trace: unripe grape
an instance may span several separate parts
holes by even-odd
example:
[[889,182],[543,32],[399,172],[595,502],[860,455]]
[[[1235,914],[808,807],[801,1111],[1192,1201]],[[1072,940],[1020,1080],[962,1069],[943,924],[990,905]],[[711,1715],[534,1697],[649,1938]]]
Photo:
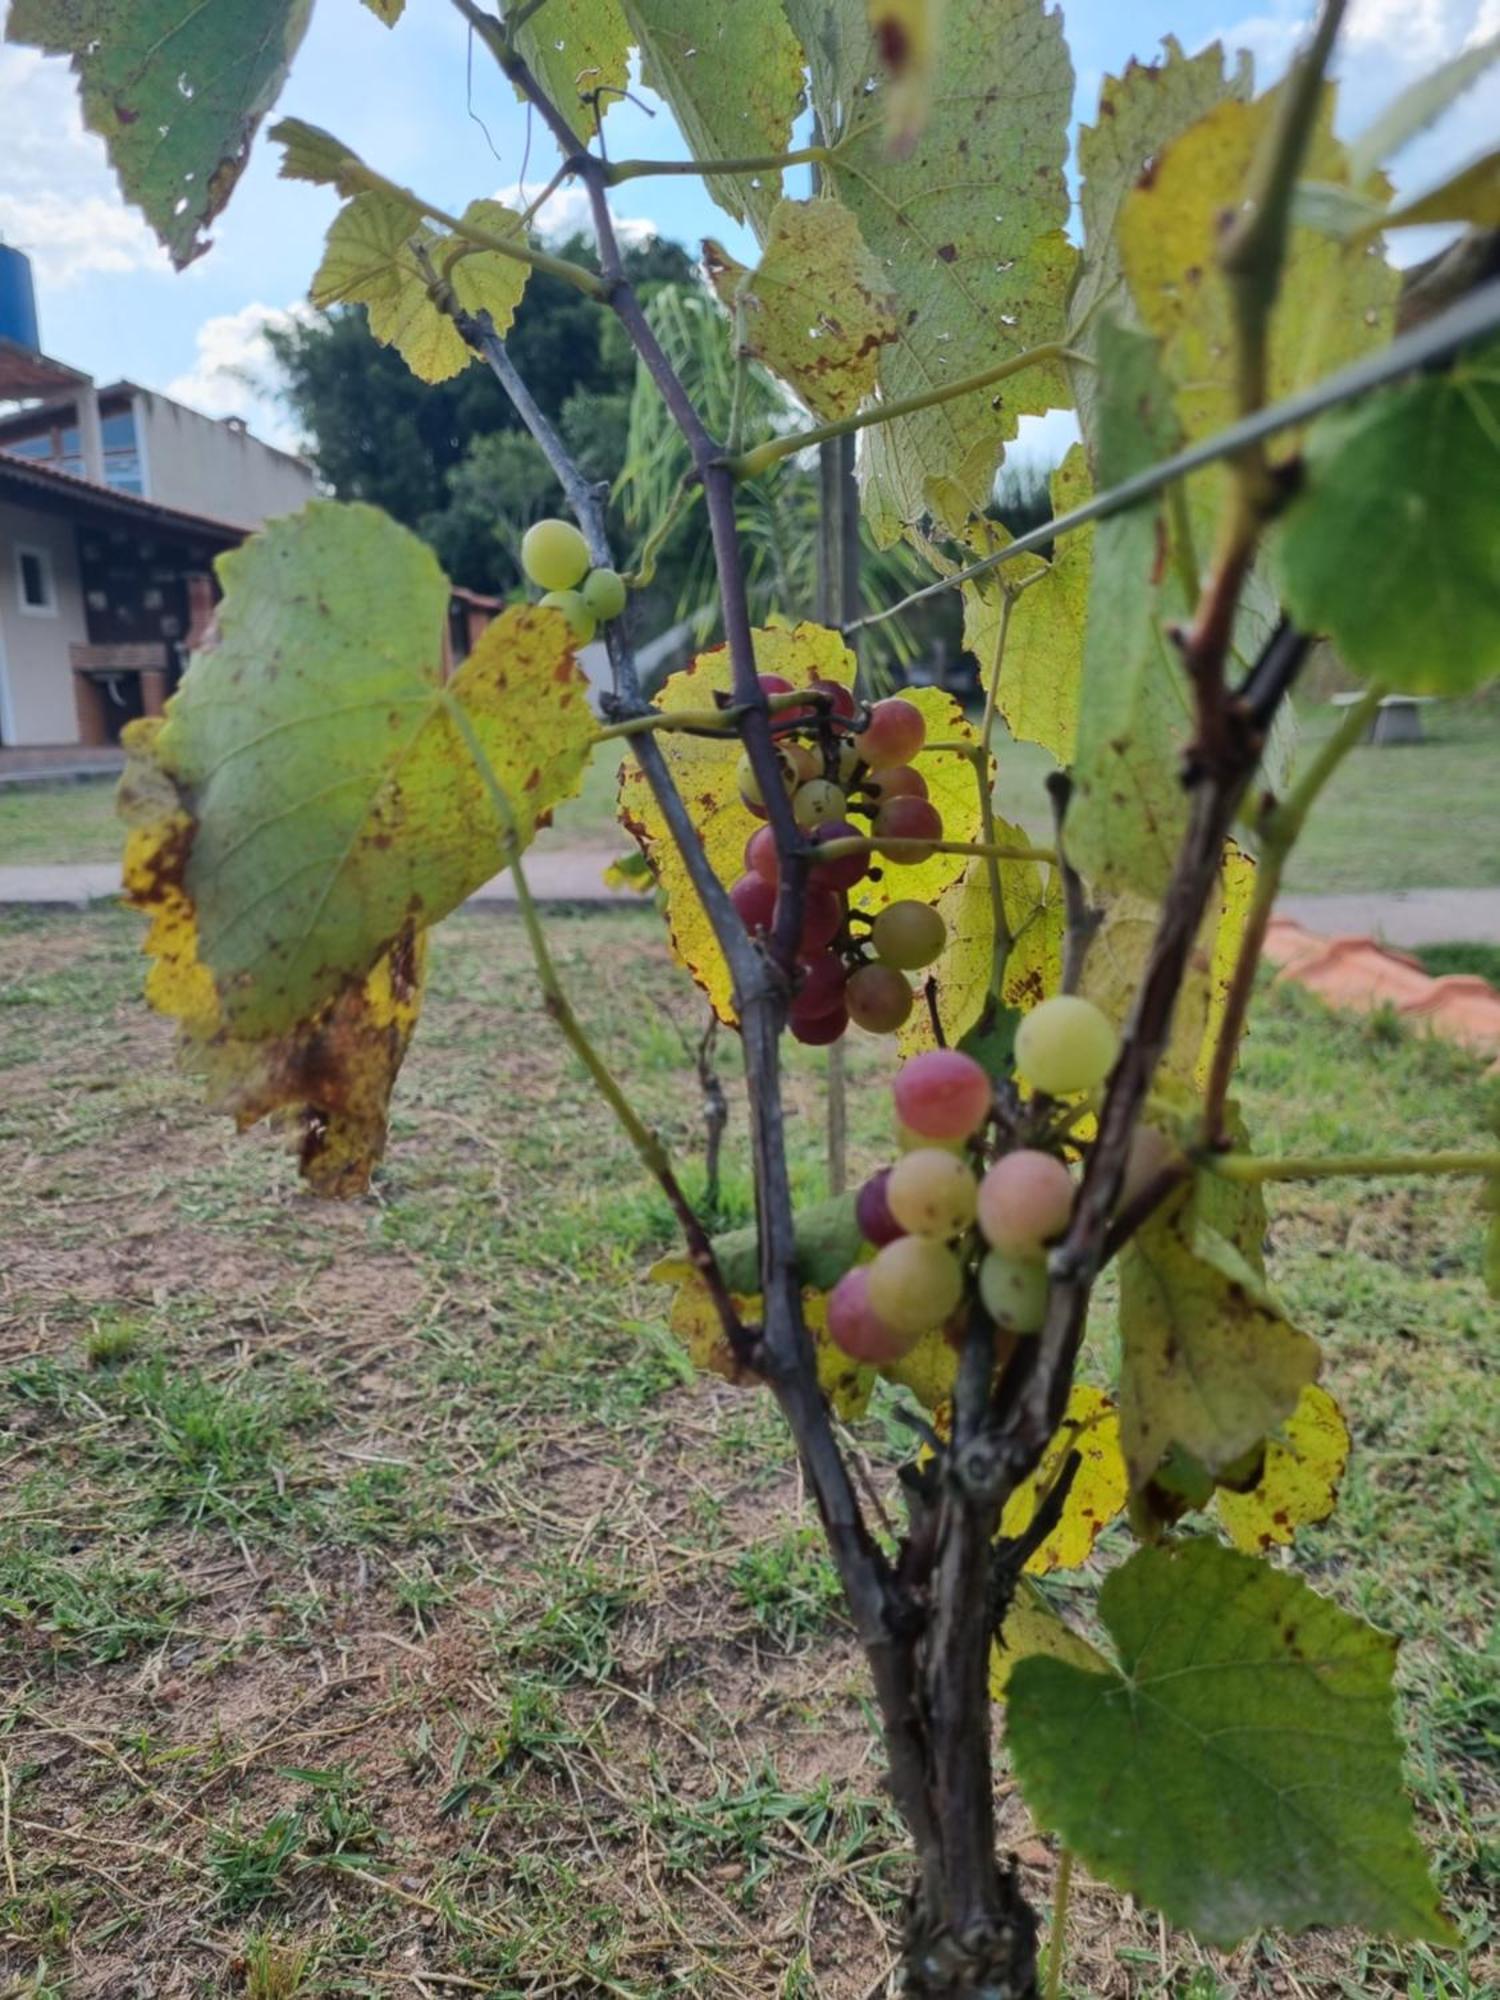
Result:
[[778,743],[779,754],[785,758],[793,771],[798,787],[822,778],[823,761],[820,755],[810,746],[781,739]]
[[892,1215],[909,1232],[945,1240],[961,1234],[974,1221],[977,1190],[974,1175],[963,1159],[944,1149],[928,1147],[906,1153],[892,1168],[886,1199]]
[[809,882],[804,889],[801,936],[799,943],[801,956],[808,957],[830,945],[844,923],[846,911],[844,898],[838,893],[818,883]]
[[910,765],[896,765],[869,773],[865,787],[872,803],[877,806],[897,797],[910,797],[926,800],[928,796],[928,785],[920,771]]
[[849,977],[844,1000],[855,1024],[871,1034],[890,1034],[896,1032],[910,1015],[914,1004],[914,996],[907,978],[894,967],[877,963],[862,966]]
[[[748,754],[744,753],[740,757],[737,768],[737,784],[742,801],[753,813],[762,818],[766,817],[766,808],[758,776]],[[778,754],[778,763],[781,769],[784,787],[789,794],[795,787],[797,779],[790,761]]]
[[569,589],[548,591],[540,600],[541,606],[559,611],[567,621],[574,641],[579,644],[586,644],[593,638],[596,627],[595,617],[582,596],[576,591]]
[[1048,1292],[1048,1278],[1045,1265],[1034,1260],[1009,1258],[997,1250],[991,1250],[980,1263],[978,1274],[979,1293],[984,1306],[998,1326],[1018,1334],[1036,1333],[1045,1321]]
[[956,1154],[965,1150],[968,1141],[964,1138],[940,1140],[917,1133],[904,1126],[898,1118],[895,1123],[895,1137],[898,1153],[903,1154],[931,1147],[938,1147]]
[[899,697],[874,703],[868,725],[855,739],[861,756],[872,768],[907,764],[923,748],[927,726],[919,708]]
[[551,518],[536,522],[525,532],[520,549],[521,565],[528,578],[543,591],[571,590],[587,573],[590,562],[587,543],[576,525],[560,519]]
[[851,690],[842,684],[829,679],[819,678],[813,680],[810,685],[814,691],[828,696],[832,715],[843,720],[853,719],[857,711],[856,700]]
[[829,1294],[827,1314],[828,1333],[835,1346],[855,1360],[879,1366],[897,1360],[914,1346],[917,1336],[899,1333],[887,1326],[874,1311],[869,1298],[869,1266],[857,1266],[844,1274]]
[[953,1049],[927,1051],[909,1059],[894,1080],[893,1092],[898,1120],[909,1130],[936,1141],[965,1140],[978,1131],[992,1111],[993,1095],[990,1079],[974,1058]]
[[836,953],[823,951],[809,959],[801,969],[800,983],[789,1008],[789,1019],[794,1025],[814,1019],[844,1005],[846,975],[843,963]]
[[606,622],[622,615],[627,601],[626,585],[617,572],[609,568],[597,568],[589,573],[581,588],[581,596],[599,621]]
[[748,929],[753,933],[758,930],[769,930],[773,921],[777,894],[775,886],[767,882],[758,874],[745,874],[733,884],[729,892],[731,901]]
[[878,958],[889,965],[908,971],[921,969],[933,963],[942,955],[947,939],[946,925],[937,911],[928,905],[911,900],[891,904],[877,916],[872,927],[872,943]]
[[838,786],[819,778],[802,785],[794,796],[794,815],[799,825],[811,829],[830,823],[843,821],[847,805],[845,794]]
[[[912,796],[898,796],[881,805],[876,815],[873,831],[880,852],[895,866],[913,866],[929,859],[934,851],[930,843],[943,838],[943,823],[940,813],[928,800]],[[887,842],[904,842],[913,840],[925,843],[917,848],[886,845]]]
[[884,1246],[868,1268],[867,1298],[876,1316],[896,1333],[916,1338],[939,1327],[959,1305],[963,1288],[962,1271],[957,1259],[946,1246],[930,1237],[906,1235]]
[[1117,1204],[1117,1208],[1126,1208],[1167,1167],[1183,1158],[1180,1147],[1159,1127],[1142,1124],[1134,1128],[1128,1148],[1122,1185]]
[[893,1168],[888,1167],[880,1170],[863,1184],[857,1193],[855,1215],[857,1227],[867,1241],[878,1248],[906,1233],[891,1213],[887,1198],[887,1190]]
[[755,874],[774,886],[779,878],[779,861],[774,832],[768,827],[762,826],[751,833],[744,850],[744,864],[747,871]]
[[1034,1149],[1019,1149],[1002,1157],[989,1169],[979,1187],[977,1210],[979,1228],[992,1247],[1013,1259],[1045,1259],[1047,1243],[1065,1230],[1072,1210],[1075,1188],[1066,1166],[1053,1156]]
[[1106,1016],[1091,1002],[1078,995],[1057,995],[1038,1004],[1021,1022],[1015,1037],[1014,1054],[1018,1073],[1036,1090],[1056,1097],[1088,1092],[1103,1080],[1114,1062],[1119,1038]]
[[[866,852],[855,852],[826,861],[813,860],[810,869],[812,878],[824,886],[841,890],[850,888],[868,873],[869,857]],[[811,841],[814,846],[845,838],[860,837],[858,829],[846,820],[833,820],[811,829]]]

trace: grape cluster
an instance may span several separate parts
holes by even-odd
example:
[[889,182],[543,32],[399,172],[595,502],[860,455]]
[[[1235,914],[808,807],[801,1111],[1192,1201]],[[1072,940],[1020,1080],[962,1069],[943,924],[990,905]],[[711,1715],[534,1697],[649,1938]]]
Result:
[[[943,821],[913,760],[925,743],[926,724],[918,707],[898,697],[879,701],[862,711],[846,686],[819,679],[809,687],[817,702],[778,704],[773,716],[779,769],[797,822],[815,847],[852,837],[873,838],[876,850],[813,861],[804,893],[799,951],[799,981],[789,1012],[790,1032],[811,1046],[833,1043],[852,1023],[874,1034],[894,1034],[911,1014],[915,999],[908,975],[932,965],[946,946],[946,926],[936,909],[915,899],[893,902],[872,917],[851,905],[849,893],[872,874],[872,862],[903,868],[925,861],[944,836]],[[767,825],[751,834],[744,851],[745,872],[730,889],[731,900],[750,930],[771,930],[780,872],[775,836]],[[765,798],[748,756],[741,757],[738,774],[739,797],[754,815],[767,818]],[[767,697],[794,694],[793,684],[777,674],[758,676]]]
[[[994,1111],[994,1089],[982,1065],[961,1051],[940,1049],[908,1059],[893,1083],[900,1158],[865,1182],[856,1199],[856,1225],[875,1255],[843,1275],[828,1297],[828,1330],[835,1345],[857,1361],[881,1365],[897,1360],[925,1336],[942,1328],[958,1340],[967,1321],[966,1298],[974,1293],[996,1328],[1015,1337],[1036,1333],[1045,1320],[1048,1293],[1047,1250],[1068,1226],[1076,1190],[1070,1168],[1055,1153],[1024,1145],[995,1155],[989,1135]],[[1116,1032],[1098,1008],[1074,995],[1042,1001],[1026,1018],[1016,1036],[1016,1065],[1022,1080],[1047,1097],[1092,1091],[1106,1076],[1117,1050]]]
[[544,592],[541,603],[557,610],[565,617],[576,644],[585,644],[593,638],[598,623],[614,619],[624,610],[627,596],[624,580],[611,568],[592,568],[585,538],[573,524],[553,517],[535,523],[526,532],[521,543],[521,563],[526,576]]

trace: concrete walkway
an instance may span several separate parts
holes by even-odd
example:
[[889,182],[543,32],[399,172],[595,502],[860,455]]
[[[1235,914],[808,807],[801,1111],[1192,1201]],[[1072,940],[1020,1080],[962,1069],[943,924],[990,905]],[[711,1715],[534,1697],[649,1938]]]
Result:
[[[1500,888],[1490,889],[1427,889],[1359,895],[1287,896],[1277,906],[1277,913],[1325,936],[1359,935],[1406,947],[1451,942],[1500,944]],[[115,896],[119,888],[118,865],[111,863],[72,865],[0,867],[0,906],[80,907]],[[602,852],[556,851],[534,852],[527,861],[527,877],[536,898],[549,903],[640,904],[636,892],[609,888],[601,877],[610,857]],[[502,907],[515,903],[509,875],[500,875],[470,898],[471,907]]]

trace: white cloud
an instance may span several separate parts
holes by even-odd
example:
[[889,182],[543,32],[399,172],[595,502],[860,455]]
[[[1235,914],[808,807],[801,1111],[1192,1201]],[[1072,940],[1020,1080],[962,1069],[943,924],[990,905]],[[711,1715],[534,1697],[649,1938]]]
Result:
[[267,327],[283,328],[312,317],[311,309],[300,303],[282,309],[254,302],[232,313],[210,317],[197,329],[195,366],[166,384],[165,395],[211,417],[240,416],[264,440],[290,449],[296,445],[296,433],[275,396],[275,363],[267,337]]
[[0,102],[5,106],[6,136],[0,151],[0,237],[31,254],[40,285],[60,289],[92,273],[127,273],[139,270],[167,270],[167,259],[140,215],[121,201],[100,140],[83,129],[75,85],[65,65],[26,48],[0,45]]
[[[581,233],[592,239],[593,229],[591,208],[587,191],[575,182],[568,182],[552,192],[537,214],[533,226],[545,241],[556,244]],[[615,231],[623,247],[629,247],[646,242],[661,233],[656,223],[647,218],[621,216],[612,209]],[[524,188],[517,183],[497,190],[494,199],[517,211],[524,212],[540,191],[540,186]]]
[[1466,48],[1476,47],[1500,34],[1500,0],[1484,0],[1473,27],[1465,43]]

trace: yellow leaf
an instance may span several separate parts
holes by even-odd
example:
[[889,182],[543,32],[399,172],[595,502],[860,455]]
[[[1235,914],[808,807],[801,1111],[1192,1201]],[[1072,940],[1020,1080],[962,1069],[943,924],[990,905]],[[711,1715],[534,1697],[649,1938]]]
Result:
[[951,1395],[957,1375],[958,1351],[939,1329],[924,1336],[906,1354],[881,1370],[887,1379],[907,1388],[924,1408],[932,1412],[940,1411]]
[[[660,1261],[648,1274],[655,1281],[676,1283],[667,1325],[682,1341],[694,1365],[735,1385],[759,1381],[739,1367],[726,1341],[710,1293],[697,1271],[683,1259],[672,1257]],[[876,1371],[850,1360],[827,1336],[827,1295],[810,1288],[802,1292],[804,1319],[814,1343],[819,1384],[834,1410],[848,1420],[864,1415]],[[755,1324],[763,1306],[759,1296],[734,1295],[733,1304],[744,1323]]]
[[1075,1568],[1085,1562],[1104,1527],[1124,1508],[1129,1482],[1120,1444],[1119,1422],[1113,1403],[1102,1391],[1081,1382],[1071,1390],[1064,1418],[1034,1472],[1012,1496],[1002,1514],[999,1533],[1010,1540],[1023,1534],[1059,1475],[1067,1456],[1076,1449],[1081,1460],[1057,1525],[1027,1561],[1026,1574],[1040,1575],[1059,1568]]
[[1040,1654],[1093,1671],[1105,1664],[1099,1652],[1065,1623],[1036,1585],[1023,1576],[1007,1611],[1000,1632],[991,1646],[989,1682],[991,1697],[1003,1701],[1012,1672],[1022,1659]]
[[[946,1043],[954,1047],[979,1020],[991,989],[995,933],[993,896],[987,862],[975,857],[962,878],[939,897],[936,905],[949,930],[946,950],[927,975],[936,981],[937,1009]],[[1012,938],[1000,995],[1005,1005],[1023,1013],[1057,989],[1061,974],[1063,915],[1054,871],[1034,862],[1000,862],[1001,893]],[[899,1045],[904,1056],[937,1046],[927,1006],[917,1007],[900,1032]],[[1000,843],[1027,844],[1022,830],[997,820],[994,827]]]
[[1219,1487],[1215,1503],[1225,1530],[1236,1546],[1252,1554],[1292,1541],[1297,1528],[1324,1520],[1333,1510],[1350,1451],[1350,1434],[1337,1404],[1329,1393],[1316,1384],[1304,1387],[1294,1411],[1267,1443],[1263,1470],[1253,1489],[1241,1494]]

